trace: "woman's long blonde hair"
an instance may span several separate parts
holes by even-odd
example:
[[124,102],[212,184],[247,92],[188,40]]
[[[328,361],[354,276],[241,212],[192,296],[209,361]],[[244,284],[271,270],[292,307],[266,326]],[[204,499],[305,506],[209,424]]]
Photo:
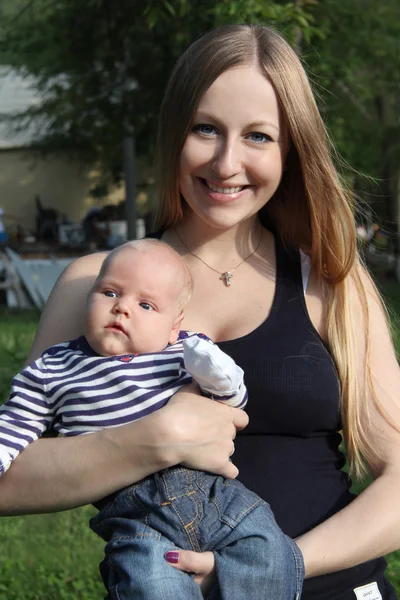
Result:
[[[291,145],[286,162],[287,168],[277,191],[260,213],[261,219],[273,227],[285,245],[305,250],[310,255],[313,269],[319,279],[326,282],[327,298],[326,318],[328,343],[337,367],[341,384],[341,415],[347,452],[352,475],[358,476],[364,473],[364,460],[373,461],[377,458],[377,451],[371,447],[365,425],[370,413],[370,396],[380,414],[387,416],[374,391],[368,360],[369,354],[369,321],[366,295],[360,274],[362,270],[357,255],[355,226],[351,197],[340,181],[332,161],[326,130],[320,115],[307,77],[300,61],[290,45],[273,29],[260,26],[232,25],[219,28],[205,35],[189,47],[176,64],[168,84],[161,110],[158,143],[158,177],[161,199],[157,225],[161,229],[175,226],[182,217],[182,204],[178,184],[179,157],[201,97],[216,79],[229,68],[244,64],[256,64],[262,73],[268,76],[274,87],[289,130]],[[366,386],[360,386],[357,370],[356,332],[351,307],[350,290],[354,285],[358,292],[362,308],[366,335]]]

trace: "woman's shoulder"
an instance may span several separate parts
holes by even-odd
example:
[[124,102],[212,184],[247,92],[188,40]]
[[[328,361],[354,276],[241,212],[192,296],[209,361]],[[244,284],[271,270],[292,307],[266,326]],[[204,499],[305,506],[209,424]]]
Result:
[[83,331],[83,324],[87,295],[91,288],[107,255],[106,251],[83,256],[70,263],[59,277],[44,308],[27,363],[31,362],[40,356],[45,349],[63,341],[79,337]]
[[101,266],[108,254],[108,252],[98,252],[86,255],[85,255],[75,259],[69,264],[63,272],[63,277],[68,277],[72,278],[79,277],[87,275],[97,275]]

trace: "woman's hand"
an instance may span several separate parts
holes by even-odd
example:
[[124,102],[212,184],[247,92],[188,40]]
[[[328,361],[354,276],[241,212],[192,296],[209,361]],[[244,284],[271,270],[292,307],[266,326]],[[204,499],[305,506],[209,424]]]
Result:
[[167,444],[165,451],[176,455],[171,464],[183,464],[188,467],[195,469],[208,471],[229,478],[236,478],[239,470],[228,460],[234,451],[234,441],[237,430],[243,429],[248,423],[248,416],[243,410],[230,407],[216,401],[204,397],[199,394],[197,385],[192,384],[177,392],[161,412],[165,421],[165,440]]
[[207,596],[216,580],[215,563],[214,553],[210,552],[206,552],[200,553],[182,550],[180,551],[171,550],[164,555],[165,560],[175,568],[182,571],[195,574],[194,580],[199,584],[204,597]]

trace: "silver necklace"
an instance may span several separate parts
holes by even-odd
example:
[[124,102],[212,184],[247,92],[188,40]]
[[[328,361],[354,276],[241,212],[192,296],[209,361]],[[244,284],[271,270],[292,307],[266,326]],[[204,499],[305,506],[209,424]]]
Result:
[[258,243],[255,249],[233,269],[229,271],[222,272],[214,268],[204,261],[203,259],[193,252],[190,249],[182,239],[175,228],[174,232],[184,247],[188,250],[189,254],[193,256],[199,260],[207,267],[220,275],[219,279],[222,280],[226,287],[230,287],[234,272],[245,262],[249,259],[255,254],[259,247],[261,243],[263,235],[263,229],[261,229],[261,235]]

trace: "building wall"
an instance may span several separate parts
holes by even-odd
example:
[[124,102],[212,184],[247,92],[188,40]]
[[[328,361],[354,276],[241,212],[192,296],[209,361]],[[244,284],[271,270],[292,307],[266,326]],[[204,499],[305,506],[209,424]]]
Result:
[[[0,206],[5,212],[16,216],[27,234],[35,228],[35,219],[36,213],[35,196],[39,194],[43,208],[53,208],[65,214],[67,218],[73,222],[79,222],[92,205],[117,204],[124,199],[125,191],[123,185],[117,186],[101,199],[96,199],[88,192],[101,182],[101,174],[94,168],[81,168],[80,163],[70,161],[67,155],[44,159],[36,152],[27,148],[36,141],[36,131],[33,125],[18,131],[13,130],[5,123],[0,122]],[[18,113],[38,104],[42,99],[35,86],[35,79],[31,77],[24,77],[8,66],[0,65],[0,103],[1,113],[11,115]],[[151,167],[136,160],[137,205],[138,215],[142,216],[155,205],[155,192]],[[5,220],[6,228],[12,231],[16,221]]]
[[[10,150],[1,150],[0,155],[0,206],[5,212],[16,216],[26,232],[34,230],[36,213],[35,196],[39,195],[44,208],[55,208],[74,222],[79,222],[90,207],[96,204],[117,203],[123,199],[124,192],[123,187],[117,189],[109,196],[101,201],[95,200],[90,196],[89,191],[94,185],[98,176],[95,170],[83,169],[66,159],[58,158],[43,159],[32,151]],[[15,221],[5,221],[5,225],[11,227]]]

